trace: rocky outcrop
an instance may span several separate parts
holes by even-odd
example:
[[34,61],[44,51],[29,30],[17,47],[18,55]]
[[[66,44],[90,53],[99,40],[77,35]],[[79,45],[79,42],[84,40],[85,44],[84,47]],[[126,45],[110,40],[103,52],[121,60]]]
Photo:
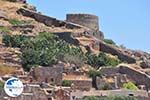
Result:
[[18,2],[23,3],[27,3],[27,1],[25,0],[15,0]]
[[41,14],[27,9],[23,8],[22,8],[18,10],[17,13],[22,14],[24,16],[30,17],[35,19],[37,21],[43,23],[48,26],[63,27],[65,27],[71,29],[77,29],[82,28],[82,26],[75,24],[63,21],[59,20],[58,20],[55,18],[44,15]]
[[19,56],[19,54],[21,54],[20,50],[17,48],[13,49],[15,48],[11,48],[3,47],[4,46],[0,47],[0,58],[2,61],[3,59],[5,63],[10,63],[14,64],[21,65],[21,60]]
[[79,46],[79,41],[73,37],[71,32],[64,32],[62,33],[56,33],[54,34],[58,35],[59,38],[67,42],[67,43],[72,44],[78,46]]
[[147,89],[150,89],[150,83],[149,85],[150,81],[150,76],[146,74],[145,73],[135,69],[131,67],[125,65],[121,65],[119,71],[121,74],[125,74],[131,79],[135,82],[137,83],[135,84],[141,85],[145,85]]
[[145,60],[141,62],[140,65],[142,68],[150,68],[150,60]]
[[27,1],[25,0],[8,0],[6,1],[14,2],[23,3],[27,3]]
[[112,46],[101,41],[100,42],[100,51],[101,51],[112,54],[113,55],[117,55],[119,59],[121,59],[123,61],[130,63],[135,63],[136,61],[134,58],[124,53],[118,49],[117,48],[117,47]]
[[[17,13],[22,14],[24,16],[30,17],[35,19],[37,21],[43,23],[48,26],[53,27],[53,26],[56,27],[64,27],[68,29],[81,29],[81,28],[85,30],[85,33],[89,34],[87,35],[95,36],[97,38],[102,39],[104,38],[104,34],[100,31],[99,32],[98,21],[96,18],[95,22],[94,20],[95,24],[91,22],[88,23],[88,20],[87,22],[88,19],[84,22],[83,21],[81,22],[85,24],[76,23],[73,21],[69,20],[69,19],[66,21],[59,20],[55,18],[44,15],[43,15],[32,10],[24,9],[26,8],[22,8],[18,10]],[[95,25],[94,29],[93,27],[92,24],[93,25]],[[69,18],[71,19],[73,17]],[[91,21],[93,20],[92,18]],[[87,26],[86,23],[88,24]]]
[[31,33],[34,28],[34,25],[17,25],[19,26],[14,26],[10,27],[13,29],[11,30],[16,30],[20,31],[25,34],[28,34],[30,32]]
[[4,11],[0,10],[0,20],[1,18],[4,19],[8,19]]

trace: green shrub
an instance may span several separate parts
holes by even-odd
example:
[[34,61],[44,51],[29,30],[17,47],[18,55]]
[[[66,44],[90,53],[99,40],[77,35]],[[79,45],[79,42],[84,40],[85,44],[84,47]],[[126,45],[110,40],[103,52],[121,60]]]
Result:
[[108,57],[106,63],[107,66],[111,66],[114,67],[118,65],[118,64],[122,62],[120,60],[116,58],[112,58]]
[[101,88],[103,90],[111,90],[112,88],[110,84],[109,83],[105,83]]
[[104,39],[103,41],[108,44],[115,45],[117,44],[112,40],[110,39]]
[[[77,65],[81,63],[80,60],[82,61],[83,53],[80,48],[75,47],[71,47],[69,44],[58,38],[59,37],[55,35],[50,33],[44,32],[42,33],[41,33],[37,36],[35,38],[31,39],[28,41],[26,41],[22,47],[22,63],[25,69],[27,70],[31,69],[29,68],[34,65],[49,66],[53,64],[55,64],[59,61],[63,61],[76,64]],[[72,59],[65,59],[66,55]]]
[[119,96],[110,96],[106,97],[106,99],[104,100],[138,100],[134,97],[121,96],[117,95]]
[[134,83],[130,82],[126,83],[124,83],[123,86],[123,88],[130,90],[138,90],[138,88]]
[[63,86],[70,87],[72,83],[72,81],[68,80],[63,80],[62,85]]
[[0,27],[0,32],[9,33],[11,32],[11,30],[5,27],[1,26]]
[[101,100],[99,98],[94,96],[89,96],[91,97],[84,97],[83,100]]
[[4,88],[4,82],[0,81],[0,90],[1,92]]
[[15,19],[11,19],[10,18],[9,23],[15,26],[24,25],[29,24],[33,21],[31,20],[21,20]]
[[107,55],[103,53],[99,53],[99,55],[91,54],[86,54],[87,59],[87,63],[97,69],[102,66],[113,66],[113,67],[118,65],[120,62],[120,60],[116,58],[115,60],[115,58],[111,58],[107,56]]
[[98,76],[101,77],[102,75],[100,71],[94,70],[90,70],[88,73],[89,77],[94,77]]
[[64,54],[63,61],[66,62],[71,63],[69,64],[74,64],[79,67],[80,66],[81,66],[85,63],[86,59],[86,58],[83,53],[81,49],[76,47],[77,48],[72,48],[74,47],[70,48],[69,52]]
[[30,37],[22,35],[3,35],[3,37],[2,41],[6,46],[13,47],[21,47],[21,44],[22,46],[24,42],[28,40],[29,40]]
[[113,96],[103,97],[89,96],[88,97],[84,97],[83,100],[138,100],[134,97],[130,97],[124,96]]
[[104,53],[99,53],[99,55],[92,54],[88,54],[86,55],[87,57],[87,63],[95,68],[99,68],[101,66],[105,66],[106,64],[107,57],[106,56]]

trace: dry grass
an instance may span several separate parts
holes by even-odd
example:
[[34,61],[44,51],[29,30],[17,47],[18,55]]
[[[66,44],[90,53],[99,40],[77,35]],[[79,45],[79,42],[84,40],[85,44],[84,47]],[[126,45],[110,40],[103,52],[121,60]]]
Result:
[[12,74],[16,72],[16,68],[14,67],[8,66],[10,65],[0,64],[0,74],[3,75],[8,74]]

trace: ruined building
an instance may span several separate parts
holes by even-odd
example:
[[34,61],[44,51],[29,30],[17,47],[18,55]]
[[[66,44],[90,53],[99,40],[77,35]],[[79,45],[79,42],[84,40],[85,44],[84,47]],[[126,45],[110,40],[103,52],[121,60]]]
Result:
[[100,30],[99,27],[99,20],[98,16],[89,14],[67,14],[66,19],[67,22],[70,22],[84,26],[92,30],[94,32],[90,32],[93,34],[90,34],[100,39],[103,39],[104,37],[102,32],[100,31],[98,30]]

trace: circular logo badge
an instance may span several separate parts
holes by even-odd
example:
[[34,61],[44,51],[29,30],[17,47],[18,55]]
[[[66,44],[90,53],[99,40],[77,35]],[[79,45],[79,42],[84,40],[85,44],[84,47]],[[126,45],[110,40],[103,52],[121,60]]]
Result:
[[20,94],[21,96],[21,94],[23,91],[23,83],[17,78],[14,77],[9,79],[5,82],[4,89],[5,91],[8,96],[13,97],[18,97]]

